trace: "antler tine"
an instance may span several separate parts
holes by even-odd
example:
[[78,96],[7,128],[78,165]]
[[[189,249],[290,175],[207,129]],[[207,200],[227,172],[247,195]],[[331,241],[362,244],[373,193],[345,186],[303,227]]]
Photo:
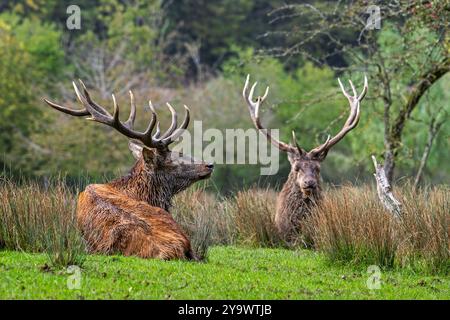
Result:
[[119,107],[118,105],[114,94],[112,94],[113,104],[114,109],[112,118],[113,120],[113,122],[111,123],[115,124],[119,122]]
[[[85,95],[83,97],[74,81],[73,86],[78,99],[80,102],[87,110],[91,116],[88,120],[92,120],[109,125],[111,125],[114,120],[110,113],[103,108],[94,102],[92,100],[89,93],[82,82],[80,81],[83,87],[84,87],[84,91]],[[114,107],[116,112],[116,104]],[[113,102],[115,99],[113,96]]]
[[323,144],[318,147],[317,147],[310,151],[310,153],[317,154],[319,154],[323,152],[328,147],[330,139],[331,139],[331,135],[328,135],[326,140]]
[[248,101],[250,101],[252,106],[255,106],[255,103],[253,103],[253,99],[254,91],[256,87],[258,82],[256,80],[250,89],[250,91],[248,97]]
[[190,109],[185,105],[183,105],[185,109],[185,117],[181,125],[180,124],[180,129],[186,130],[189,124],[190,120]]
[[337,143],[350,131],[356,127],[359,122],[360,118],[360,103],[365,96],[368,90],[368,84],[367,77],[365,74],[364,81],[364,87],[360,95],[358,96],[357,92],[351,80],[349,80],[350,85],[353,93],[353,96],[347,93],[339,78],[338,79],[339,84],[342,92],[349,102],[350,106],[350,113],[342,129],[332,138],[329,136],[326,142],[320,146],[310,151],[310,153],[316,154],[320,154],[324,152],[328,152],[329,149]]
[[[78,79],[83,89],[84,97],[81,95],[75,83],[76,82],[72,82],[78,99],[84,106],[84,100],[85,100],[95,109],[99,112],[105,115],[109,115],[109,113],[102,107],[92,100],[91,96],[82,80]],[[85,99],[81,99],[82,96]]]
[[[72,81],[72,85],[76,94],[78,101],[83,105],[85,104],[85,100],[84,98],[79,91],[79,90],[75,82],[76,81]],[[89,95],[88,93],[87,95]]]
[[146,146],[150,147],[154,147],[159,146],[156,140],[152,137],[152,133],[156,123],[157,122],[159,123],[156,112],[150,100],[149,101],[149,105],[152,116],[150,121],[146,130],[142,135],[142,140],[141,140]]
[[272,137],[269,131],[261,125],[259,115],[259,111],[260,107],[267,97],[269,92],[269,87],[267,87],[265,92],[263,96],[259,96],[256,100],[256,102],[253,101],[253,96],[255,88],[256,88],[257,82],[253,84],[247,96],[248,84],[249,86],[250,75],[247,75],[243,90],[243,96],[247,103],[252,120],[256,128],[263,132],[271,143],[279,148],[280,150],[288,152],[291,151],[295,151],[295,147],[291,146],[288,144],[280,141]]
[[55,109],[62,112],[70,115],[79,117],[82,116],[88,116],[91,114],[85,109],[87,108],[84,108],[80,110],[75,110],[67,108],[53,102],[49,101],[49,100],[44,98],[43,100],[50,106]]
[[153,139],[158,139],[160,136],[161,131],[160,129],[160,125],[159,121],[157,121],[155,134],[153,136],[152,135]]
[[247,90],[249,82],[250,77],[249,73],[246,78],[246,79],[242,93],[243,97],[247,102],[249,101],[247,95]]
[[[93,106],[94,103],[88,94],[85,96],[87,101],[86,107],[91,115],[93,120],[105,124],[114,128],[129,138],[132,139],[138,140],[148,147],[159,147],[158,143],[152,139],[151,135],[156,121],[156,113],[152,112],[152,118],[145,132],[143,133],[133,130],[133,127],[135,115],[135,108],[134,97],[131,92],[132,101],[131,102],[132,106],[129,118],[126,123],[122,123],[119,118],[119,114],[120,110],[114,94],[112,96],[114,111],[112,116],[102,107],[98,105]],[[102,114],[99,110],[103,110]]]
[[364,86],[362,91],[358,98],[359,101],[362,101],[367,93],[368,89],[368,81],[366,73],[364,76]]
[[169,128],[161,137],[160,139],[162,140],[168,137],[173,134],[177,126],[177,114],[174,108],[167,102],[166,105],[170,111],[171,113],[172,118],[171,119],[171,124]]
[[190,120],[190,109],[185,105],[184,104],[185,112],[185,116],[182,123],[179,128],[174,131],[171,135],[163,139],[161,139],[163,143],[167,145],[175,141],[183,134],[184,130],[186,130],[189,124]]
[[357,98],[357,93],[352,81],[350,79],[348,80],[350,85],[353,92],[353,94],[356,100]]
[[300,147],[300,145],[298,143],[295,132],[296,131],[292,130],[292,140],[293,144],[301,154],[305,153],[304,149]]
[[133,129],[134,124],[136,115],[136,106],[134,96],[131,90],[129,91],[130,99],[130,114],[128,120],[123,124],[126,126],[130,129]]
[[340,79],[341,78],[338,78],[338,82],[340,86],[342,92],[347,99],[351,98],[350,97],[346,91],[345,88],[342,83]]
[[[156,119],[156,130],[152,138],[156,140],[159,138],[161,132],[160,128],[160,124],[159,120]],[[149,108],[153,116],[153,113],[156,117],[156,111],[153,105],[151,100],[149,100],[148,103]]]
[[75,92],[78,100],[84,108],[80,110],[75,110],[67,108],[55,103],[48,100],[44,98],[45,102],[52,107],[57,110],[73,116],[90,116],[91,114],[86,106],[87,104],[91,104],[97,111],[105,115],[109,114],[94,102],[92,100],[83,82],[79,80],[83,88],[85,96],[82,95],[79,90],[74,81],[72,83]]

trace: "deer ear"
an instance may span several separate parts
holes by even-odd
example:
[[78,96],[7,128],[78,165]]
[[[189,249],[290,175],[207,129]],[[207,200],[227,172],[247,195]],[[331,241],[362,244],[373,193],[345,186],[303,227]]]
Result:
[[128,144],[129,149],[131,152],[134,158],[137,160],[141,157],[143,149],[143,147],[139,144],[131,140],[130,140]]
[[142,152],[143,157],[146,164],[155,168],[161,166],[165,161],[167,154],[168,153],[162,152],[162,151],[155,148],[151,148],[143,147]]
[[148,148],[144,146],[137,142],[130,140],[129,143],[129,148],[134,158],[137,160],[141,158],[141,156],[143,157],[145,162],[150,165],[157,165],[163,162],[165,158],[165,153],[162,153],[156,149],[152,148]]

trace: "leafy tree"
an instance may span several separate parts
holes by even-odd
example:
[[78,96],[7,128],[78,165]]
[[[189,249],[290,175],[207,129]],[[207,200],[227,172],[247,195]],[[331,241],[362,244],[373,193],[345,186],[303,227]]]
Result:
[[59,46],[59,35],[50,25],[43,25],[35,21],[24,20],[20,22],[17,16],[1,14],[0,19],[0,75],[0,152],[2,156],[1,161],[8,165],[12,164],[16,165],[16,161],[22,156],[22,152],[16,153],[11,152],[19,146],[37,150],[43,149],[28,138],[31,133],[39,128],[46,128],[43,124],[43,115],[40,109],[36,107],[42,88],[49,88],[53,80],[63,65],[63,53]]
[[[212,67],[220,65],[230,54],[230,47],[249,36],[243,32],[247,31],[242,27],[248,24],[247,17],[253,6],[254,2],[247,0],[228,1],[224,0],[215,1],[199,0],[189,0],[187,1],[165,1],[164,6],[166,20],[168,23],[167,30],[174,30],[176,34],[169,49],[171,53],[176,53],[188,51],[191,56],[192,67],[203,64]],[[192,50],[189,44],[196,44],[196,50]],[[194,72],[199,72],[199,70],[194,70]]]

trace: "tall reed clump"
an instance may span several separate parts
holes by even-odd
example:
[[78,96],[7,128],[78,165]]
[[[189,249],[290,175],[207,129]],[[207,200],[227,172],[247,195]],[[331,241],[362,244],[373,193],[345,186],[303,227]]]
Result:
[[403,216],[399,233],[402,242],[399,250],[400,262],[402,266],[408,266],[417,267],[433,273],[443,272],[450,275],[450,187],[437,187],[421,190],[418,192],[409,187],[403,189],[400,200],[403,204]]
[[174,205],[171,211],[175,219],[187,233],[190,239],[193,250],[201,260],[206,259],[209,246],[220,244],[230,244],[232,237],[230,226],[231,226],[230,216],[226,214],[226,202],[221,203],[217,201],[215,197],[207,193],[201,188],[190,188],[176,196],[174,200]]
[[61,267],[74,264],[81,265],[85,255],[84,244],[76,226],[76,195],[70,192],[63,182],[56,182],[47,188],[33,182],[29,182],[18,185],[9,181],[0,181],[0,243],[3,248],[13,250],[21,250],[31,252],[44,252],[48,255],[51,265]]
[[436,188],[418,193],[406,186],[395,191],[403,206],[403,213],[401,219],[396,218],[386,211],[378,199],[374,188],[364,187],[344,187],[327,191],[320,204],[304,222],[303,230],[313,239],[315,248],[323,252],[332,260],[365,264],[373,264],[385,267],[405,267],[433,273],[449,273],[450,253],[450,198],[448,189]]
[[331,260],[344,261],[352,261],[356,263],[372,264],[393,267],[396,253],[399,243],[395,231],[397,224],[379,203],[373,191],[367,187],[358,188],[352,187],[343,187],[326,192],[320,204],[305,221],[304,229],[313,240],[315,248],[324,252]]
[[251,189],[238,192],[231,201],[231,212],[237,237],[240,242],[254,246],[270,247],[281,246],[283,243],[278,233],[274,223],[274,217],[276,205],[276,201],[277,193],[269,189]]
[[240,191],[230,198],[217,198],[200,189],[189,189],[178,195],[175,199],[172,213],[176,219],[190,235],[193,248],[197,250],[198,255],[205,255],[208,245],[246,245],[266,247],[280,246],[282,242],[277,232],[273,221],[275,211],[276,193],[268,189],[263,190],[254,188],[246,191]]

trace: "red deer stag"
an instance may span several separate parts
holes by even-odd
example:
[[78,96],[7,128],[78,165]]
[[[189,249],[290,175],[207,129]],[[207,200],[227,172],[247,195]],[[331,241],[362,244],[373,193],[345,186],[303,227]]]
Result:
[[73,110],[44,99],[46,103],[57,110],[73,116],[82,117],[110,126],[129,138],[129,147],[133,155],[137,160],[129,174],[106,184],[91,184],[78,196],[77,223],[87,244],[88,252],[105,254],[120,253],[127,256],[133,255],[145,258],[176,259],[197,259],[191,249],[190,241],[168,212],[171,206],[171,198],[195,182],[210,177],[214,165],[197,161],[187,156],[170,151],[168,146],[177,139],[188,126],[190,118],[189,110],[185,105],[186,113],[182,123],[177,129],[177,114],[169,103],[167,104],[172,116],[172,123],[167,131],[161,134],[156,113],[150,101],[149,102],[152,118],[145,132],[135,131],[133,127],[136,115],[136,108],[133,95],[130,90],[131,110],[128,120],[124,122],[119,120],[119,107],[113,94],[112,95],[114,110],[112,115],[92,99],[81,79],[82,94],[73,82],[76,95],[84,109]]
[[362,93],[358,96],[355,88],[351,80],[349,82],[353,92],[353,96],[347,93],[339,79],[339,84],[344,95],[348,99],[350,106],[350,114],[342,129],[337,135],[332,138],[329,137],[324,143],[308,152],[299,146],[294,131],[292,133],[292,145],[280,141],[274,138],[269,131],[262,126],[259,115],[259,110],[261,105],[268,95],[269,87],[267,87],[264,95],[253,101],[253,95],[257,83],[255,82],[247,95],[249,80],[248,75],[243,90],[243,96],[247,103],[252,120],[257,129],[264,133],[270,142],[282,151],[287,152],[289,161],[291,165],[291,170],[288,179],[285,183],[277,199],[277,206],[275,218],[275,224],[281,236],[285,238],[288,242],[292,240],[300,227],[301,219],[304,218],[311,206],[317,203],[321,196],[320,179],[320,164],[326,157],[329,150],[343,138],[346,134],[357,126],[360,118],[360,103],[366,94],[368,89],[367,78],[364,78],[364,87]]

